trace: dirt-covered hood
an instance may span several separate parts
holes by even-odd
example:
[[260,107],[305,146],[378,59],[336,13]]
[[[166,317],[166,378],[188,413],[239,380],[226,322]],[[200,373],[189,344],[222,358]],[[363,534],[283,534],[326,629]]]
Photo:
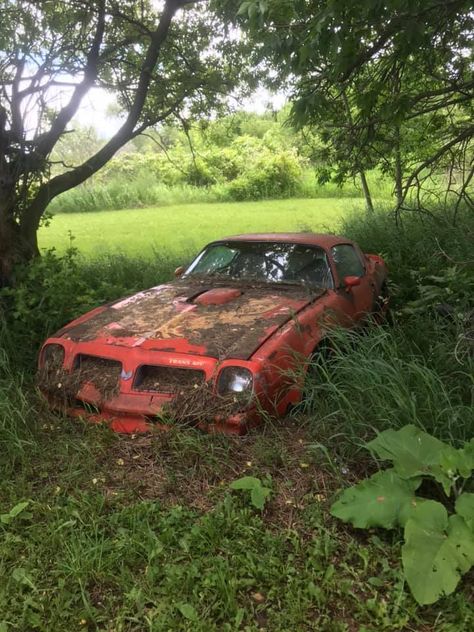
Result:
[[74,321],[60,331],[57,336],[77,342],[100,341],[108,344],[181,353],[191,353],[219,358],[232,358],[248,359],[264,341],[308,304],[323,294],[324,290],[304,288],[232,285],[226,286],[212,286],[186,280],[155,287],[105,307],[99,308]]

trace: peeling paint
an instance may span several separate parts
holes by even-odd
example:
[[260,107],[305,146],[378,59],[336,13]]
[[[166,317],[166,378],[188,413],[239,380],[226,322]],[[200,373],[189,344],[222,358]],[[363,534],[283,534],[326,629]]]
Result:
[[220,359],[228,357],[248,358],[265,339],[285,323],[298,311],[324,291],[318,290],[310,294],[303,288],[276,291],[272,288],[248,287],[227,294],[231,299],[222,304],[196,304],[192,301],[196,295],[201,296],[209,289],[198,284],[177,282],[172,284],[161,286],[125,299],[76,326],[67,329],[64,336],[77,343],[104,337],[108,344],[138,347],[149,341],[167,341],[166,348],[178,352],[184,339],[191,346],[201,347],[204,353]]

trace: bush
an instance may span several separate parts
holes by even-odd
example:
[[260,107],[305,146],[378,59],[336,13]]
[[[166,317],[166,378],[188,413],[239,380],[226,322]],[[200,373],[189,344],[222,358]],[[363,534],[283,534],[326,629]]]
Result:
[[[8,335],[3,342],[9,341],[10,358],[13,354],[18,365],[30,368],[36,364],[36,354],[41,344],[47,336],[81,314],[99,305],[160,283],[170,278],[178,262],[155,255],[152,260],[125,257],[119,254],[108,254],[94,260],[83,259],[74,248],[70,248],[62,257],[51,251],[46,252],[44,256],[18,271],[15,288],[0,288],[0,310],[3,306],[3,323]],[[4,353],[9,350],[5,346]]]
[[256,160],[238,177],[228,184],[229,197],[233,200],[239,201],[248,200],[255,200],[269,198],[289,197],[296,194],[302,175],[302,171],[297,159],[291,152],[282,152],[275,155],[270,154],[261,156]]
[[142,207],[178,203],[223,201],[232,200],[256,200],[266,198],[288,197],[303,189],[303,163],[294,150],[269,146],[265,140],[243,136],[237,138],[227,147],[199,147],[194,155],[180,146],[176,147],[168,153],[134,153],[122,154],[115,158],[97,175],[80,186],[65,193],[54,200],[50,207],[50,212],[79,212]]

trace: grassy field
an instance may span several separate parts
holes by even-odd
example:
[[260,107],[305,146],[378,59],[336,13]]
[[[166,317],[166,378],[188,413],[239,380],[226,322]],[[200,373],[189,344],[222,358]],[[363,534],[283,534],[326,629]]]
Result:
[[55,247],[61,252],[70,245],[70,232],[75,239],[74,244],[81,252],[92,256],[119,250],[125,254],[145,256],[157,252],[161,253],[194,252],[213,239],[236,233],[265,231],[272,232],[300,230],[337,230],[341,218],[355,210],[363,209],[363,201],[359,198],[329,199],[300,199],[254,202],[175,205],[165,207],[54,215],[50,225],[40,230],[40,247],[45,248]]

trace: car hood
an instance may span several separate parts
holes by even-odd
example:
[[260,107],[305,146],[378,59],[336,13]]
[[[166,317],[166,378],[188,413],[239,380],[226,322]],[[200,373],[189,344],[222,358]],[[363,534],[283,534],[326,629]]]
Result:
[[190,353],[215,357],[219,359],[231,358],[248,359],[268,337],[290,320],[302,309],[324,293],[323,289],[284,286],[280,287],[264,285],[239,285],[219,286],[183,280],[152,288],[107,306],[96,309],[66,326],[55,336],[78,342],[99,341],[108,344],[181,353]]

